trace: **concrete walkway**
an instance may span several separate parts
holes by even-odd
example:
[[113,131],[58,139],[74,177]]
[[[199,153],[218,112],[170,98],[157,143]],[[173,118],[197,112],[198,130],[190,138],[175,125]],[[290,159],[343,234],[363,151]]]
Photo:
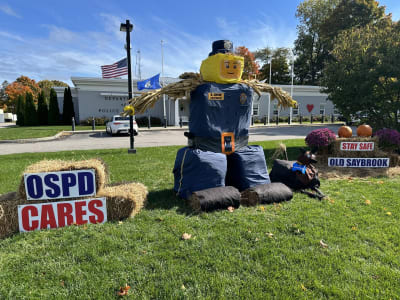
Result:
[[[106,134],[104,130],[99,131],[94,131],[75,133],[71,135],[52,140],[41,141],[17,142],[4,142],[0,144],[0,155],[17,153],[36,152],[53,152],[75,150],[106,149],[124,148],[128,149],[130,145],[129,136],[110,136]],[[329,128],[335,132],[341,124],[331,124],[323,125],[319,124],[310,126],[291,125],[269,126],[255,126],[250,128],[250,141],[282,140],[304,138],[310,131],[320,128]],[[135,137],[135,148],[175,145],[187,145],[187,139],[183,134],[188,128],[173,128],[169,127],[167,128],[155,128],[149,129],[141,128],[139,135]]]

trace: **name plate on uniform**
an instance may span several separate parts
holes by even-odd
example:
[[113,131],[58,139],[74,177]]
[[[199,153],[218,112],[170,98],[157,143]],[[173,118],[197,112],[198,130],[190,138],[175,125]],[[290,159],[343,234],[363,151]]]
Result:
[[211,100],[224,100],[224,93],[208,93],[208,99]]
[[340,150],[343,151],[373,151],[374,149],[374,142],[341,142],[340,146]]
[[389,167],[390,159],[388,158],[349,158],[331,157],[329,158],[328,159],[328,166],[333,167],[347,167],[368,168],[387,168]]

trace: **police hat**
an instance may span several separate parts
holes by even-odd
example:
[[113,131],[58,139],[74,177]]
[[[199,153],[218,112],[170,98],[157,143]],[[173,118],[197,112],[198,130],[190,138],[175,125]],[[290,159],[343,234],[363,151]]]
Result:
[[231,41],[227,40],[217,40],[212,43],[212,52],[209,53],[209,56],[216,55],[214,54],[221,53],[232,53],[233,51],[233,44]]

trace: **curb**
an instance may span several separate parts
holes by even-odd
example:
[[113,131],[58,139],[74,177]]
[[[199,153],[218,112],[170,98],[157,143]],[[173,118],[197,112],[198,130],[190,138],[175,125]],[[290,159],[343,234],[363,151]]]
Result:
[[[0,144],[7,143],[34,143],[39,142],[50,141],[60,139],[67,136],[78,134],[85,134],[92,133],[105,132],[104,128],[103,130],[90,130],[68,131],[62,131],[53,136],[49,137],[37,138],[26,139],[8,140],[0,140]],[[275,125],[277,124],[263,125],[264,124],[249,126],[253,129],[258,128],[294,127],[310,127],[325,126],[323,125],[330,126],[340,126],[344,124],[340,123],[314,123],[312,124],[285,124]],[[148,127],[139,128],[139,131],[181,131],[188,130],[188,126],[181,127],[169,127],[165,128],[161,127],[153,127],[149,129]]]
[[69,136],[68,132],[64,131],[62,131],[51,137],[36,138],[26,139],[7,140],[0,140],[0,144],[5,143],[33,143],[37,142],[50,141],[54,140],[59,139],[65,136]]

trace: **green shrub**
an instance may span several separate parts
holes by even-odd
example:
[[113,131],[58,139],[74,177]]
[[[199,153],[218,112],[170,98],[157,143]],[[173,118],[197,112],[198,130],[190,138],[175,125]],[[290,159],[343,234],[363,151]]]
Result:
[[63,111],[62,117],[63,119],[63,124],[66,125],[70,125],[72,122],[72,117],[76,118],[75,117],[74,107],[73,102],[72,95],[70,87],[66,88],[65,88],[64,92]]
[[24,118],[24,125],[27,126],[34,126],[38,125],[38,121],[36,108],[34,103],[33,96],[32,94],[28,92],[25,97],[25,101]]
[[[104,116],[102,117],[96,117],[94,118],[96,127],[97,126],[102,126],[106,125],[106,123],[110,121],[110,120],[111,119]],[[93,118],[88,118],[84,120],[81,120],[80,123],[82,125],[88,126],[92,126],[92,122]]]
[[24,126],[24,116],[25,104],[25,100],[24,96],[20,95],[19,95],[17,99],[16,108],[17,119],[16,124],[20,126]]
[[[143,116],[143,117],[136,118],[137,125],[140,127],[147,127],[148,125],[148,118],[147,116]],[[156,117],[150,117],[151,126],[162,126],[162,122],[160,118]]]
[[44,92],[43,91],[39,93],[38,100],[38,106],[37,110],[38,122],[39,125],[47,125],[48,123],[48,109],[47,102],[45,98]]
[[50,99],[48,115],[48,124],[51,125],[56,125],[60,123],[60,115],[57,97],[56,91],[53,89],[51,89],[50,92]]

